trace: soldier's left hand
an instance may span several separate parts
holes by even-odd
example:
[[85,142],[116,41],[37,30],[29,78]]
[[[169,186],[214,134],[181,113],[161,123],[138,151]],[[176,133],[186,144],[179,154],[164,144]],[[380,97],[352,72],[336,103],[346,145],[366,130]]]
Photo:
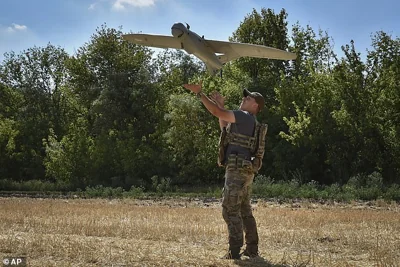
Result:
[[225,96],[224,98],[219,92],[215,91],[213,91],[210,96],[211,99],[220,107],[224,107]]

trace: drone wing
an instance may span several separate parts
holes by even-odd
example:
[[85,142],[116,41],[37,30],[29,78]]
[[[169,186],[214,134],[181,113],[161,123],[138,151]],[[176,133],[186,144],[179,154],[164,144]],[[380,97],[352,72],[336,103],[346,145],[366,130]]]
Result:
[[182,49],[182,45],[180,41],[177,39],[171,36],[158,35],[140,34],[125,34],[127,35],[122,35],[123,39],[124,39],[132,43],[147,46],[161,48],[169,48]]
[[242,57],[246,57],[265,58],[283,60],[292,60],[296,58],[296,54],[282,50],[270,47],[259,45],[252,44],[231,42],[211,40],[206,40],[208,45],[215,53],[219,53],[224,55],[219,56],[220,61],[223,63]]

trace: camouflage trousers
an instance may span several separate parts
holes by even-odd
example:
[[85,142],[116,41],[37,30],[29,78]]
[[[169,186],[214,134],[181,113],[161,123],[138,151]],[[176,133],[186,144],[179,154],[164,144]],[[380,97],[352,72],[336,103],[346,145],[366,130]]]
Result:
[[243,230],[245,234],[246,250],[256,253],[258,252],[258,236],[255,218],[253,217],[250,200],[251,188],[254,178],[254,174],[251,162],[246,160],[236,159],[232,160],[230,156],[226,169],[225,176],[225,183],[223,192],[222,213],[224,219],[227,225],[229,236],[229,248],[239,248],[243,246]]

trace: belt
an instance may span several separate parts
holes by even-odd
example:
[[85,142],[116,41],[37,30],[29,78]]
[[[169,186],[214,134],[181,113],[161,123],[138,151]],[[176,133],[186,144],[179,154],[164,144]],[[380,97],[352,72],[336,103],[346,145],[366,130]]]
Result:
[[227,166],[233,166],[237,168],[240,168],[251,165],[251,162],[249,157],[242,154],[229,154],[227,158]]

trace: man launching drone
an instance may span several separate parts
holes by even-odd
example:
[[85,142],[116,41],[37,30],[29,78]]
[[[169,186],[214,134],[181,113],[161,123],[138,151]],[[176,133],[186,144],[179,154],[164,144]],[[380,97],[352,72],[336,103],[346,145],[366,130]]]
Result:
[[218,92],[214,92],[208,97],[203,93],[201,84],[185,84],[184,87],[196,94],[207,109],[213,115],[218,117],[221,130],[220,146],[219,165],[225,167],[225,180],[222,205],[223,211],[222,210],[223,217],[227,225],[229,237],[229,246],[228,253],[222,258],[229,259],[240,259],[240,251],[244,241],[243,232],[244,230],[246,247],[242,255],[253,257],[258,257],[258,233],[255,219],[252,213],[250,198],[251,188],[255,174],[261,168],[261,164],[264,153],[266,126],[258,123],[256,116],[263,108],[265,103],[262,95],[257,92],[249,92],[246,88],[243,92],[243,97],[240,106],[238,110],[226,110],[224,107],[224,99]]
[[[242,101],[238,110],[225,110],[224,105],[224,99],[219,93],[215,92],[208,97],[203,93],[201,84],[185,84],[184,87],[197,95],[210,113],[218,118],[221,130],[218,164],[225,168],[225,182],[223,196],[223,217],[227,225],[229,236],[229,251],[223,258],[230,259],[240,259],[240,251],[245,238],[246,247],[242,255],[253,257],[258,256],[258,236],[256,222],[251,210],[250,197],[251,188],[255,174],[261,167],[265,144],[265,137],[267,130],[267,125],[258,123],[256,116],[263,108],[265,103],[263,97],[260,93],[244,90]],[[133,43],[152,47],[165,48],[184,49],[188,54],[192,54],[204,62],[210,74],[213,75],[222,68],[225,63],[241,57],[249,57],[285,60],[291,60],[296,58],[296,54],[275,48],[252,44],[212,40],[206,39],[191,31],[189,25],[185,26],[181,23],[175,23],[171,28],[172,36],[141,34],[129,34],[123,35],[124,39]],[[246,235],[243,239],[243,230]]]

